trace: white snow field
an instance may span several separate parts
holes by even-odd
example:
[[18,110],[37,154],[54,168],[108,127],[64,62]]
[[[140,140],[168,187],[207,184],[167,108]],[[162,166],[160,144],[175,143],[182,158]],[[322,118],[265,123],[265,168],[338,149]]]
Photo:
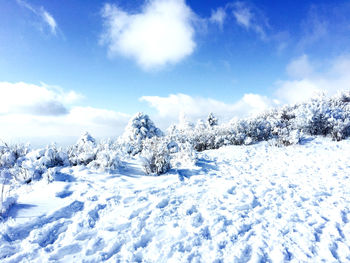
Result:
[[19,197],[0,226],[0,262],[230,262],[350,262],[350,140],[335,142],[327,138],[317,138],[287,147],[276,147],[264,142],[249,146],[229,146],[200,153],[196,169],[178,169],[161,176],[146,176],[137,161],[128,164],[116,174],[93,173],[83,166],[63,168],[51,184],[44,180],[21,187],[17,193]]

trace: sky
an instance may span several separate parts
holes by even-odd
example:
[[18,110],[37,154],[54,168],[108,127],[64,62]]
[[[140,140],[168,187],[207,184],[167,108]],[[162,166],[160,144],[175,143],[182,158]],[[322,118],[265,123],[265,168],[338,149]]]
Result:
[[31,0],[0,0],[0,138],[4,140],[28,140],[40,142],[73,140],[86,131],[98,138],[119,136],[132,116],[141,111],[150,115],[155,124],[164,130],[182,116],[193,122],[213,112],[222,121],[250,116],[272,107],[303,101],[322,91],[330,95],[342,90],[349,90],[350,83],[350,1],[280,1],[166,0],[105,1]]

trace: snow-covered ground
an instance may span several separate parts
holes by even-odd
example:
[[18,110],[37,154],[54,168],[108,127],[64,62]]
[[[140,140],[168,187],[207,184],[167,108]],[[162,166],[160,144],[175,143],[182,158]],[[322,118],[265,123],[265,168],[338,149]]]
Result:
[[179,169],[158,177],[144,175],[138,162],[130,163],[116,174],[93,173],[82,167],[64,167],[51,184],[44,180],[19,188],[18,201],[10,210],[6,219],[0,223],[0,262],[99,262],[104,260],[113,262],[350,262],[350,140],[334,142],[326,138],[315,138],[298,145],[286,147],[274,147],[265,142],[249,146],[231,146],[200,153],[196,169]]

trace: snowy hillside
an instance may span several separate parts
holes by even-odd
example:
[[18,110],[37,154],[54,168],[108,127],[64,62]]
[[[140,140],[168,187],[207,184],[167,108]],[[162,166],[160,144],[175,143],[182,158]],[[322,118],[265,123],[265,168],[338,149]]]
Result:
[[334,142],[326,138],[309,139],[302,144],[286,147],[274,147],[265,142],[249,146],[230,146],[215,150],[206,151],[199,154],[196,169],[180,169],[158,177],[144,175],[138,162],[129,163],[126,169],[114,174],[94,173],[82,166],[62,168],[50,185],[43,181],[20,188],[18,202],[10,209],[7,219],[0,224],[0,257],[2,262],[99,262],[105,260],[112,262],[320,262],[350,262],[350,223],[350,180],[350,140]]
[[322,95],[307,102],[271,110],[250,118],[221,123],[213,114],[195,124],[185,120],[173,125],[165,132],[161,131],[146,114],[138,113],[129,122],[123,135],[116,140],[97,141],[88,133],[84,133],[77,143],[65,149],[53,144],[41,149],[32,149],[27,145],[10,145],[0,142],[0,262],[7,262],[175,262],[349,262],[350,203],[350,92],[328,98]]

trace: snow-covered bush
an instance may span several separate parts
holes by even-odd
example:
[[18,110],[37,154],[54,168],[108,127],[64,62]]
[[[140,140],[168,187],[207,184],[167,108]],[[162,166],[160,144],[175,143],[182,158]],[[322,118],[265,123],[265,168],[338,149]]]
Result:
[[9,170],[13,175],[17,181],[22,182],[29,183],[33,180],[38,180],[42,178],[43,174],[47,172],[48,169],[56,167],[68,166],[69,162],[67,153],[60,148],[57,148],[55,144],[53,144],[41,149],[34,150],[30,152],[18,162],[14,167]]
[[254,117],[239,120],[235,119],[229,123],[211,126],[210,130],[204,127],[203,122],[199,121],[194,129],[179,129],[174,126],[171,131],[172,139],[181,143],[188,142],[198,151],[218,148],[225,145],[249,145],[260,141],[271,140],[277,145],[281,146],[285,146],[299,143],[303,136],[311,136],[318,135],[329,136],[335,140],[341,140],[350,136],[350,92],[343,92],[334,97],[330,98],[321,95],[306,102],[290,106],[285,106],[281,108],[268,111]]
[[18,144],[9,146],[8,144],[1,142],[0,143],[0,168],[9,168],[14,166],[18,160],[21,160],[30,150],[29,146],[19,145]]
[[194,168],[197,161],[197,156],[196,151],[193,147],[193,145],[188,142],[185,142],[178,145],[178,151],[173,153],[170,160],[171,168],[181,168],[179,167],[186,168]]
[[26,155],[26,159],[22,162],[25,164],[32,162],[35,166],[43,166],[47,168],[50,168],[58,166],[65,166],[69,165],[69,162],[67,153],[62,150],[62,148],[57,148],[55,144],[50,145],[44,148],[32,151]]
[[150,119],[148,115],[139,112],[130,120],[125,130],[123,136],[122,134],[121,142],[124,146],[126,148],[126,152],[132,155],[136,155],[142,151],[143,144],[142,142],[147,139],[154,137],[159,137],[163,136],[163,132],[158,128],[154,124],[152,120]]
[[101,142],[97,147],[97,152],[95,160],[94,160],[87,165],[87,167],[97,170],[102,171],[111,171],[116,170],[123,165],[120,159],[121,153],[121,151],[118,145],[109,140],[105,142]]
[[8,210],[11,208],[12,204],[13,205],[17,202],[18,196],[16,195],[5,195],[4,191],[4,187],[3,185],[0,195],[0,219],[7,215]]
[[207,118],[207,123],[209,127],[217,126],[218,124],[218,120],[216,116],[212,113],[210,113]]
[[11,174],[9,173],[7,169],[2,169],[0,172],[0,219],[5,215],[10,207],[15,203],[17,199],[16,195],[11,194],[11,186],[12,188],[11,180],[13,179]]
[[8,169],[4,168],[0,170],[0,219],[5,216],[10,207],[17,201],[17,195],[11,193],[11,192],[13,185],[13,178],[12,174],[9,173]]
[[96,170],[103,171],[110,171],[117,170],[121,165],[121,163],[117,153],[112,151],[104,150],[102,151],[98,151],[97,155],[95,160],[91,162],[87,165],[88,168],[92,168]]
[[152,137],[154,138],[144,140],[143,145],[143,149],[141,153],[143,164],[143,168],[146,174],[154,174],[158,175],[166,173],[170,168],[170,152],[168,142],[164,138]]
[[86,165],[96,159],[97,150],[96,145],[97,147],[96,140],[87,132],[86,131],[79,139],[75,145],[71,146],[68,150],[68,155],[70,164],[74,166],[77,165]]

